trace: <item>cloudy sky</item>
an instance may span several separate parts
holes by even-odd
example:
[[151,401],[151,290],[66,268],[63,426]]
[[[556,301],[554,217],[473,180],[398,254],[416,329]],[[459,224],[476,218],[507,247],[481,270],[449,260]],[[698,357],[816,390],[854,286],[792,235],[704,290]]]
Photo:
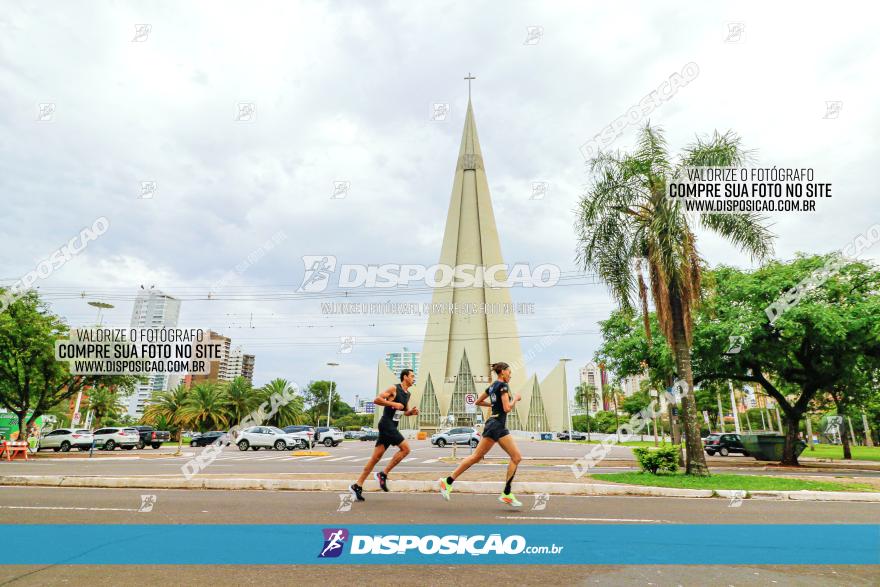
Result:
[[[421,348],[426,318],[397,316],[349,317],[321,315],[320,299],[292,300],[304,274],[302,255],[335,255],[340,263],[435,263],[438,258],[467,100],[466,74],[474,72],[473,103],[505,259],[509,262],[554,263],[567,272],[576,271],[573,211],[589,180],[579,147],[690,62],[698,65],[699,75],[649,115],[652,122],[663,127],[673,152],[712,130],[736,130],[761,166],[813,167],[818,181],[833,183],[833,196],[810,215],[773,216],[777,257],[835,250],[879,219],[874,181],[876,176],[880,59],[875,24],[849,3],[697,4],[543,2],[123,2],[75,3],[59,1],[6,3],[0,21],[0,195],[3,203],[0,284],[15,281],[98,217],[107,217],[111,228],[76,257],[36,285],[72,326],[93,324],[96,316],[86,301],[112,302],[104,324],[127,327],[138,287],[152,285],[184,300],[180,326],[214,328],[257,356],[255,384],[281,376],[301,384],[329,376],[328,360],[342,364],[333,373],[345,398],[374,393],[377,362],[389,351]],[[525,352],[542,335],[568,323],[568,331],[530,365],[542,377],[561,356],[586,364],[598,344],[597,323],[614,307],[603,286],[585,277],[549,291],[514,289],[514,300],[535,303],[535,314],[518,320]],[[700,235],[699,247],[708,263],[748,264],[748,259],[712,235]],[[235,270],[273,235],[284,240],[243,271]],[[628,126],[611,147],[630,148],[636,126]],[[532,199],[532,182],[546,182],[550,189],[543,199]],[[432,119],[433,104],[449,104],[446,120]],[[352,353],[339,353],[339,337],[354,336]],[[336,182],[350,182],[344,198],[331,198]],[[253,104],[252,118],[239,121],[239,104]],[[152,198],[141,197],[143,182],[156,182]],[[426,295],[408,295],[398,300],[428,302]]]

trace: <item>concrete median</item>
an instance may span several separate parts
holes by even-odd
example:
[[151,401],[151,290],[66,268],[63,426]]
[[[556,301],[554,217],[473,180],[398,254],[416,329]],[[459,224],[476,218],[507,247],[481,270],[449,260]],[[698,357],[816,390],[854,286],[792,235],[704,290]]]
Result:
[[[29,486],[168,489],[303,491],[347,491],[350,481],[343,479],[291,479],[232,477],[219,478],[213,477],[186,479],[182,477],[135,477],[21,475],[17,476],[0,476],[0,486]],[[587,496],[624,496],[698,498],[730,498],[738,495],[753,499],[822,501],[880,502],[880,493],[853,492],[783,491],[745,491],[673,488],[612,484],[546,482],[521,482],[514,485],[518,494],[546,493],[556,495]],[[478,494],[494,494],[500,491],[503,484],[499,482],[475,481],[458,481],[455,485],[455,493]],[[397,480],[394,485],[394,491],[405,493],[429,493],[437,491],[437,482],[422,480]],[[369,491],[379,490],[376,481],[368,481],[365,488]]]

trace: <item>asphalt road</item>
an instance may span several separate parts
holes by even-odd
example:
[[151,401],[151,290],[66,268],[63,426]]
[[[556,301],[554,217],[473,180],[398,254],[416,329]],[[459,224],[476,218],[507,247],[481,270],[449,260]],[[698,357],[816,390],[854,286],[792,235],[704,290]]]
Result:
[[[41,453],[41,458],[28,461],[0,462],[0,474],[65,475],[163,476],[179,474],[183,465],[204,449],[184,446],[182,456],[172,456],[176,449],[171,447],[130,451],[98,452],[94,458],[85,458],[77,453]],[[336,447],[326,448],[319,446],[315,450],[327,452],[329,456],[294,456],[288,451],[261,450],[241,452],[234,446],[226,447],[218,458],[203,472],[209,474],[345,473],[358,476],[373,449],[373,442],[347,441]],[[541,442],[519,441],[519,447],[525,457],[567,459],[533,464],[527,459],[521,463],[519,471],[570,471],[569,464],[586,454],[594,445],[560,442]],[[452,465],[439,459],[453,455],[452,447],[438,448],[425,441],[410,441],[411,453],[395,472],[448,472]],[[741,474],[833,476],[841,474],[833,470],[796,470],[755,467],[754,459],[737,455],[709,459],[712,470],[734,469]],[[636,469],[613,459],[631,458],[631,449],[627,447],[613,447],[611,454],[593,473],[616,472]],[[501,471],[505,465],[491,458],[503,459],[507,456],[498,446],[489,453],[490,460],[476,465],[472,471]],[[848,471],[847,476],[880,477],[880,471]],[[455,449],[458,457],[470,454],[470,447],[460,446]],[[387,450],[384,462],[391,458],[397,449]]]
[[[880,519],[880,504],[854,503],[824,503],[747,500],[735,508],[726,500],[620,497],[552,497],[543,510],[532,510],[532,498],[527,498],[520,512],[500,505],[493,495],[455,495],[449,504],[436,495],[369,493],[367,502],[354,504],[349,511],[340,511],[339,495],[327,492],[210,491],[0,487],[0,523],[110,523],[117,524],[250,523],[319,523],[333,525],[369,523],[560,524],[586,524],[777,523],[860,523]],[[66,565],[26,566],[0,566],[0,585],[208,585],[288,585],[305,581],[334,585],[482,585],[501,582],[517,585],[561,584],[591,585],[876,585],[878,574],[877,567],[853,566],[640,566],[451,566],[447,565],[382,567],[353,565],[329,567],[291,566],[122,566]],[[143,495],[156,496],[151,512],[139,512]],[[821,536],[804,536],[804,548],[821,547]],[[48,539],[34,548],[56,548],[66,541]]]

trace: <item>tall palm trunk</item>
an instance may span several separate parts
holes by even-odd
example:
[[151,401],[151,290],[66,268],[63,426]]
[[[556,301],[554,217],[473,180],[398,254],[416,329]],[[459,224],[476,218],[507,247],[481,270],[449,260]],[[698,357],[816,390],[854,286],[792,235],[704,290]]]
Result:
[[690,351],[687,341],[685,325],[685,318],[681,301],[676,293],[671,292],[669,297],[671,313],[672,346],[679,379],[686,382],[687,389],[681,400],[682,407],[681,420],[683,424],[685,439],[686,473],[690,475],[707,476],[709,472],[706,464],[697,421],[696,405],[693,387],[693,376],[691,364]]

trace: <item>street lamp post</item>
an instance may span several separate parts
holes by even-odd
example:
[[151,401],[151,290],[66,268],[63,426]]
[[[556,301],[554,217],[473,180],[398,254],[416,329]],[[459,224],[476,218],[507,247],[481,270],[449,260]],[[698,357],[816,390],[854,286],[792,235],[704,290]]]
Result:
[[[97,318],[97,325],[99,328],[102,324],[102,311],[105,309],[110,309],[114,308],[114,305],[108,303],[97,301],[89,301],[87,304],[98,309]],[[79,424],[80,419],[78,416],[81,405],[82,393],[82,389],[80,389],[77,394],[73,415],[72,415],[70,424],[71,428]],[[76,418],[77,422],[72,421]]]
[[[327,422],[327,426],[329,430],[330,424],[330,416],[332,401],[332,395],[334,386],[332,377],[331,377],[329,390],[328,395],[328,403]],[[328,362],[326,366],[334,367],[338,367],[340,363],[332,362]]]
[[566,370],[566,363],[572,360],[569,358],[561,358],[560,360],[563,364],[563,385],[565,389],[565,406],[567,410],[569,418],[569,428],[568,441],[573,442],[573,430],[571,408],[568,393]]

